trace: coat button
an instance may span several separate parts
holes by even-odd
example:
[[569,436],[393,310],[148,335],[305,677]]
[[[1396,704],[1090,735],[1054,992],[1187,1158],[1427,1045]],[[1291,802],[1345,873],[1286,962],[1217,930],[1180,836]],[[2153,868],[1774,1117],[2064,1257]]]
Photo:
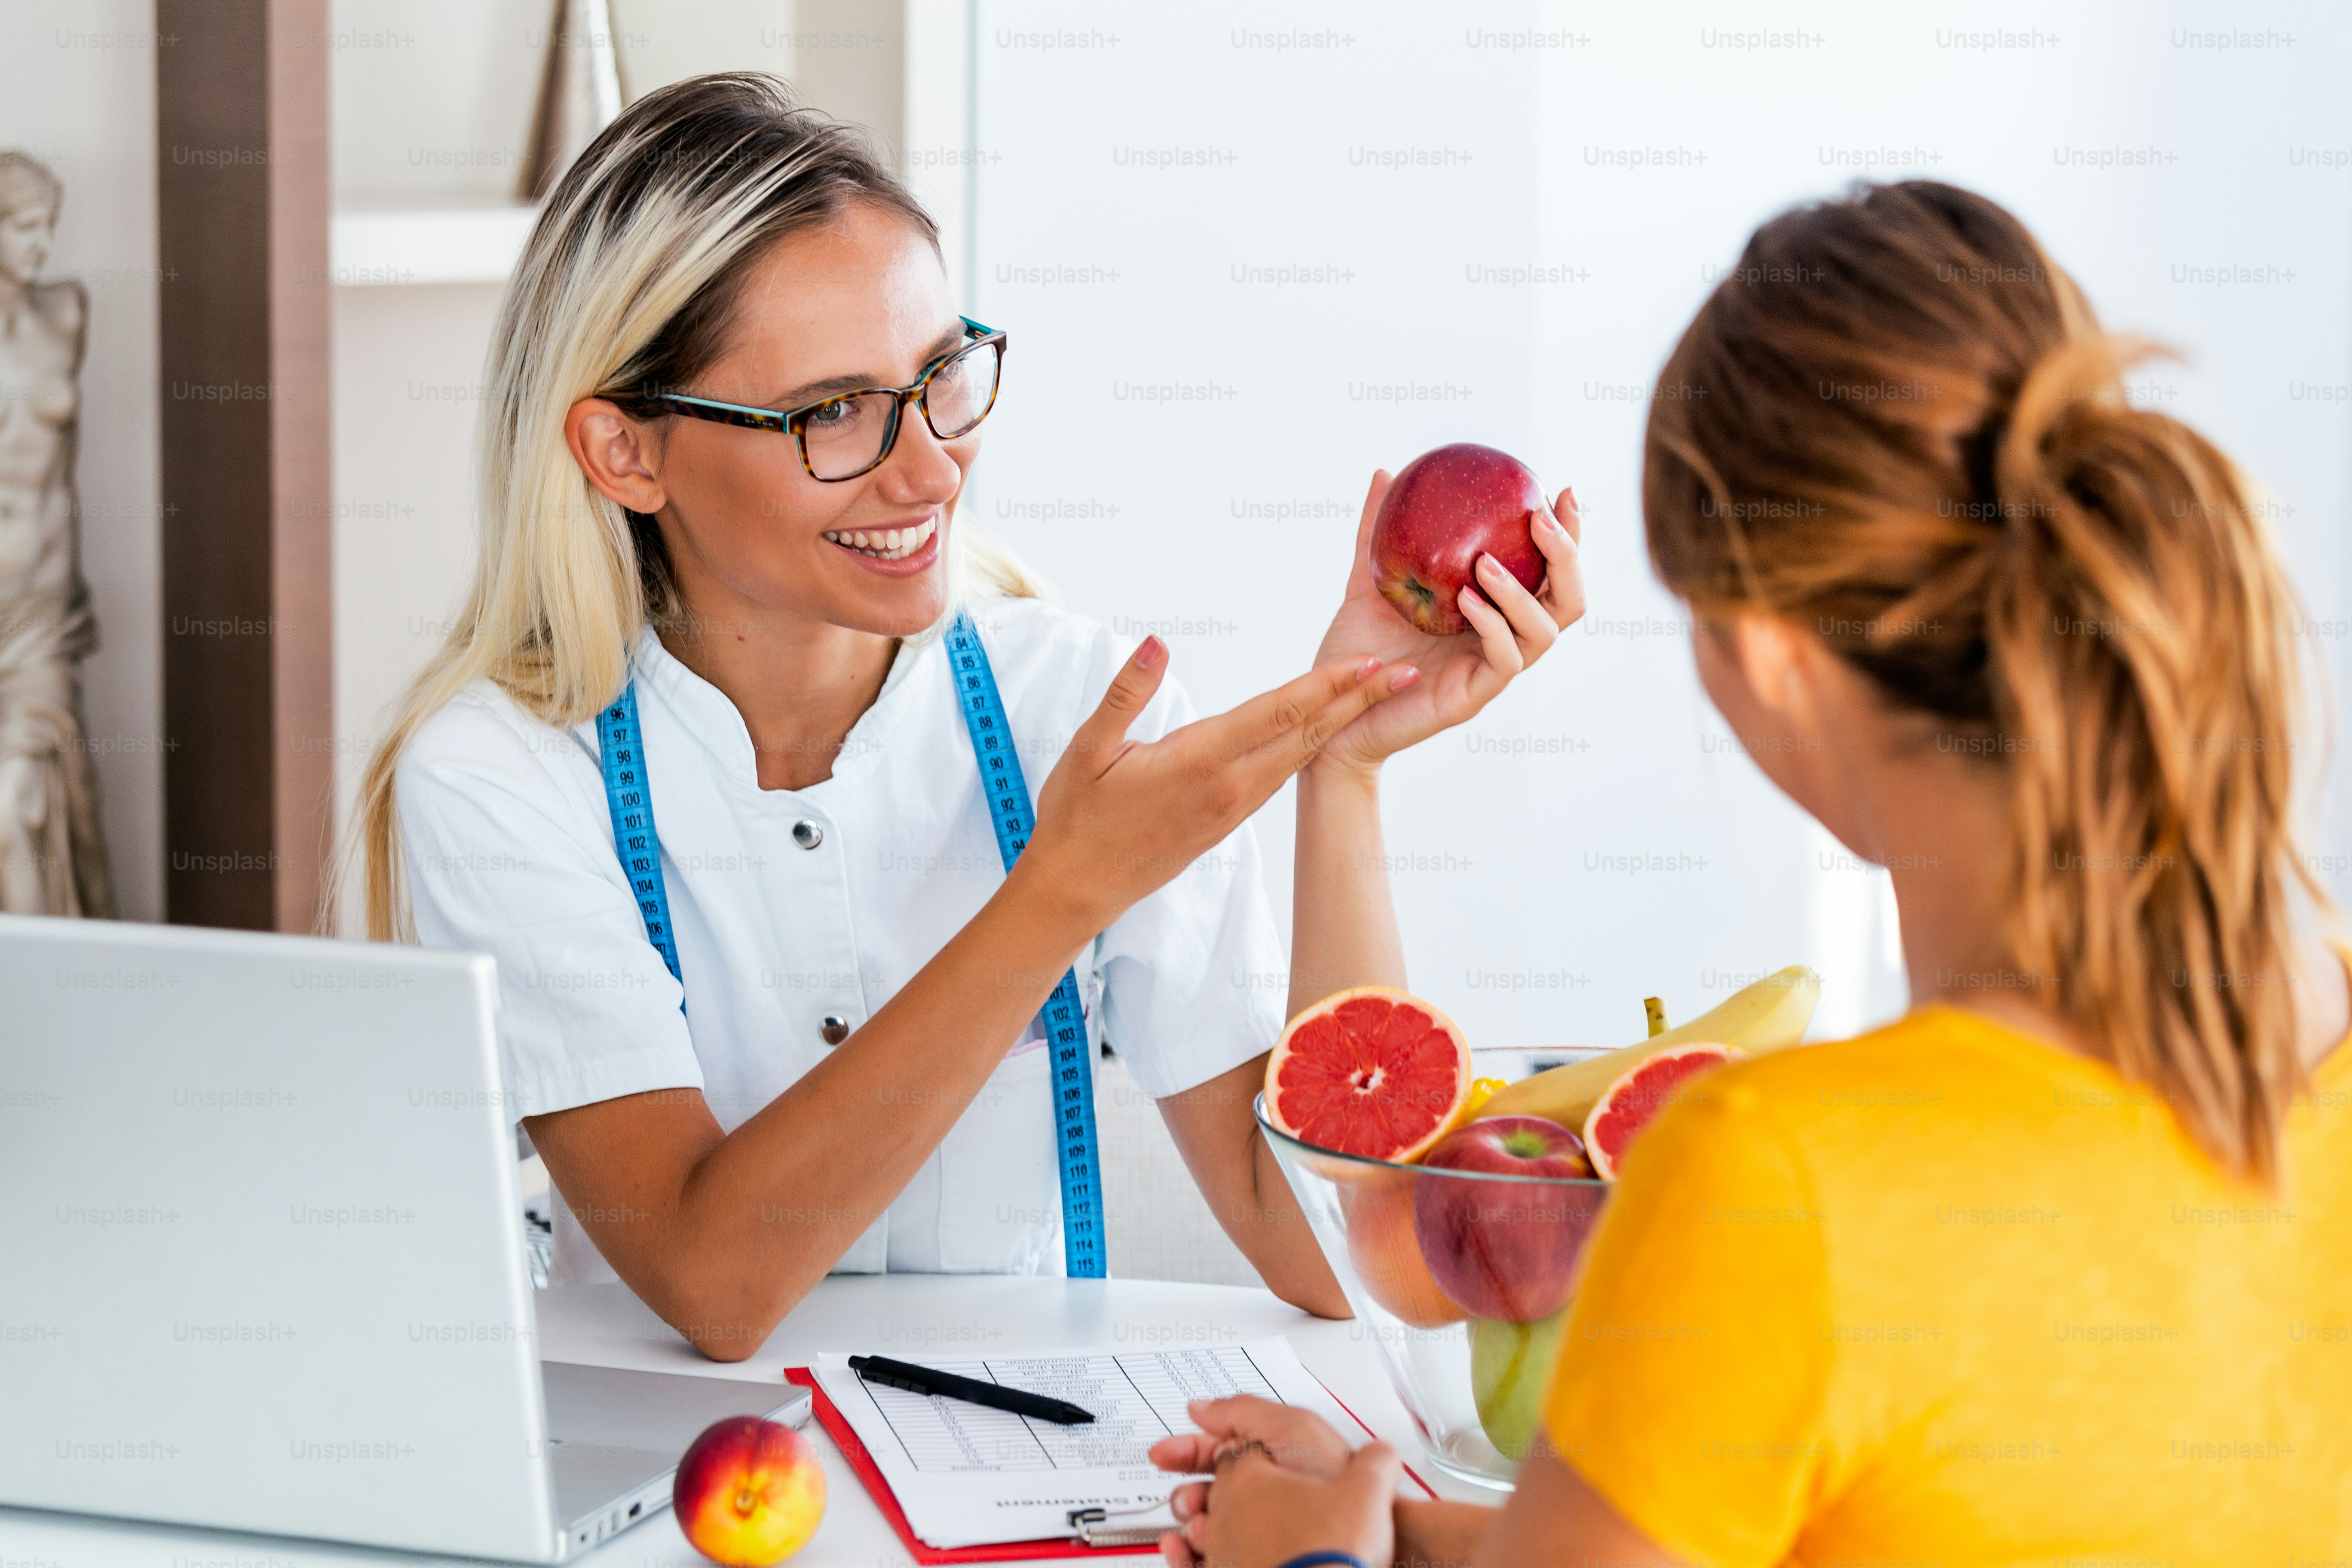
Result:
[[792,829],[792,835],[797,845],[805,850],[814,850],[824,841],[824,832],[820,826],[812,820],[803,819],[794,824]]
[[822,1019],[820,1033],[823,1040],[827,1046],[836,1046],[845,1040],[851,1031],[851,1026],[845,1018],[834,1015],[828,1015]]

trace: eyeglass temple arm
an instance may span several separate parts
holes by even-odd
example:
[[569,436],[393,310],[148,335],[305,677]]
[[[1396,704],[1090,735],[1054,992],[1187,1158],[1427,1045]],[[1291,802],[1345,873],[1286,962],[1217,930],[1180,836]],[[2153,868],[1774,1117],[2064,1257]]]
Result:
[[681,404],[740,414],[762,416],[771,420],[780,420],[784,416],[778,411],[682,394],[661,392],[649,395],[652,400],[660,403]]
[[[681,394],[665,392],[652,395],[656,401],[682,403],[702,407],[745,414],[763,415],[779,418],[779,411],[755,407]],[[959,317],[970,333],[982,337],[994,335],[995,330],[967,317]]]

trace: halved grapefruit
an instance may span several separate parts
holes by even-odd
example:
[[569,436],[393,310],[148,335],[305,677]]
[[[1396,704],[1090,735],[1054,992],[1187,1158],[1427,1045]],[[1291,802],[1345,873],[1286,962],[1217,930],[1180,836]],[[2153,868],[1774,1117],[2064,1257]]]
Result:
[[1268,1121],[1301,1142],[1345,1153],[1407,1163],[1418,1158],[1447,1131],[1470,1095],[1470,1053],[1460,1029],[1438,1009],[1400,990],[1371,985],[1337,993],[1294,1016],[1280,1037],[1269,1060],[1265,1094]]
[[1615,1180],[1620,1163],[1634,1140],[1667,1107],[1686,1095],[1688,1083],[1747,1055],[1732,1047],[1709,1043],[1693,1043],[1674,1047],[1644,1058],[1613,1080],[1592,1108],[1582,1130],[1587,1153],[1598,1177]]

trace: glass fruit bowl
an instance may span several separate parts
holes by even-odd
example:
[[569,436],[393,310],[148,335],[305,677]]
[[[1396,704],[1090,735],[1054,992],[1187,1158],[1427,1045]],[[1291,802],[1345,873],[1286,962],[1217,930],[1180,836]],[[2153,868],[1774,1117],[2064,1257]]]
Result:
[[[1300,1142],[1269,1124],[1261,1095],[1254,1111],[1355,1314],[1354,1331],[1370,1342],[1434,1465],[1465,1481],[1507,1490],[1537,1424],[1584,1247],[1599,1222],[1610,1183],[1439,1169],[1339,1153]],[[1473,1050],[1473,1076],[1512,1080],[1599,1051]]]

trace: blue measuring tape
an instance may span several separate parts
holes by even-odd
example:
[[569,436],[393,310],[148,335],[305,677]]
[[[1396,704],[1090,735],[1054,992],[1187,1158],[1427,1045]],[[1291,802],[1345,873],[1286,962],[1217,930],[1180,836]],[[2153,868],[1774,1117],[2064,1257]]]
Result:
[[[1066,971],[1038,1016],[1039,1028],[1050,1055],[1067,1277],[1099,1279],[1107,1274],[1097,1173],[1092,1055],[1076,971]],[[633,681],[597,718],[600,760],[615,843],[650,939],[675,978],[682,979],[669,912]],[[1034,826],[1034,810],[992,670],[974,625],[960,611],[946,637],[961,710],[970,737],[1000,852],[1008,874],[1028,842]]]
[[675,979],[683,981],[669,910],[633,682],[597,718],[601,769],[618,854],[634,892],[649,938]]
[[[1093,1062],[1075,969],[1066,972],[1038,1017],[1051,1060],[1067,1277],[1101,1279],[1106,1271],[1096,1151],[1098,1145],[1093,1091]],[[1001,857],[1008,874],[1025,847],[1034,828],[1034,810],[990,663],[972,621],[960,610],[946,637],[961,712],[971,739]]]

